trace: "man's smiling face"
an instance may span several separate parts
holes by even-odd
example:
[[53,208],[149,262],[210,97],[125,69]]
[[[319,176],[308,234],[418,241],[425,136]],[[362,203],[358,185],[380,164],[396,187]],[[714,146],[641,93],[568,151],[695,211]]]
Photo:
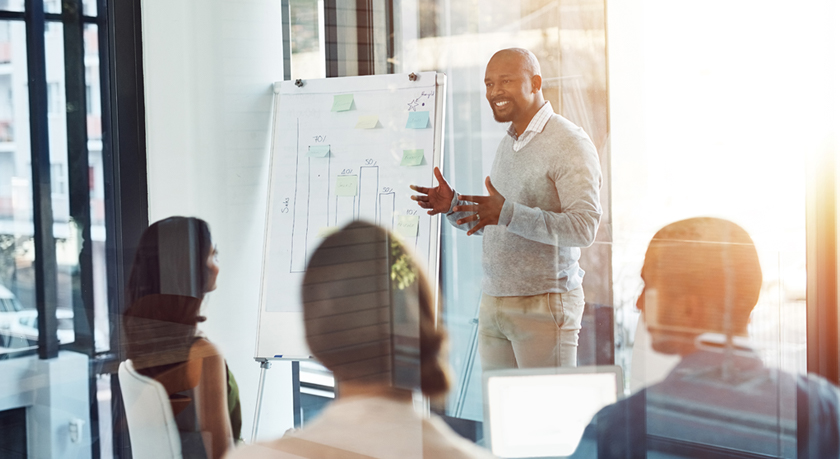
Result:
[[486,97],[489,102],[496,122],[505,122],[516,121],[518,117],[525,116],[535,101],[535,93],[532,83],[532,79],[522,57],[516,53],[503,52],[495,54],[487,66],[485,75]]

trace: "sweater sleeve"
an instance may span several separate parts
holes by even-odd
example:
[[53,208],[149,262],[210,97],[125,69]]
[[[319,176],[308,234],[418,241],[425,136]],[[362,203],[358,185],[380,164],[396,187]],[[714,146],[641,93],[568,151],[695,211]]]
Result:
[[506,201],[500,215],[499,225],[507,226],[507,230],[524,238],[545,244],[562,247],[588,247],[594,242],[602,211],[600,204],[601,171],[597,153],[594,146],[588,138],[582,136],[574,150],[563,155],[566,160],[563,164],[552,165],[552,173],[557,194],[562,207],[560,212],[548,211],[514,202]]
[[[461,205],[469,205],[474,203],[468,201],[458,200],[458,195],[457,191],[453,190],[454,194],[449,210],[445,215],[451,225],[461,230],[468,231],[478,223],[476,221],[472,221],[459,225],[456,220],[472,214],[472,212],[465,212],[467,211],[457,212],[453,211],[454,207]],[[473,234],[483,235],[483,227]]]

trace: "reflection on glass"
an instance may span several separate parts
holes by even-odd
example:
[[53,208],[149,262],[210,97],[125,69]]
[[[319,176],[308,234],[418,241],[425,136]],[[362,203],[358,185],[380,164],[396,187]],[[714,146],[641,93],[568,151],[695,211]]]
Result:
[[310,0],[290,0],[291,24],[291,74],[293,79],[322,78],[326,76],[325,71],[323,38],[320,31],[323,30],[323,1],[314,2]]
[[0,21],[0,359],[7,350],[33,346],[37,340],[37,327],[33,334],[32,325],[38,319],[35,307],[34,251],[32,217],[32,201],[28,116],[27,67],[24,23],[16,21]]
[[[57,313],[60,321],[63,314],[72,324],[74,283],[79,277],[78,255],[81,248],[81,233],[70,217],[69,172],[67,142],[67,119],[65,107],[65,79],[63,25],[57,22],[48,22],[45,32],[47,98],[50,160],[51,166],[50,170],[53,216],[53,232],[56,242],[57,280]],[[74,341],[72,325],[63,332],[65,340],[62,344]],[[56,2],[58,7],[60,13],[60,2]],[[45,7],[49,7],[49,2],[45,2]]]
[[677,457],[835,457],[840,453],[836,440],[840,431],[840,391],[821,377],[785,372],[762,351],[767,339],[749,340],[750,321],[762,294],[764,281],[759,254],[752,239],[743,228],[727,220],[701,216],[669,224],[654,235],[645,254],[642,275],[644,286],[636,304],[644,314],[644,327],[648,330],[652,351],[677,356],[680,361],[662,380],[599,412],[589,425],[575,457],[615,458],[656,456]]
[[356,221],[327,237],[312,255],[307,265],[302,287],[303,317],[307,343],[313,356],[334,374],[338,397],[323,409],[316,421],[305,426],[294,434],[271,442],[239,448],[230,457],[236,459],[262,455],[280,457],[292,452],[301,457],[405,457],[490,458],[488,453],[460,437],[436,416],[425,416],[413,407],[413,392],[433,399],[445,394],[450,387],[446,362],[446,337],[438,323],[433,292],[424,274],[412,257],[411,252],[385,230],[372,224]]
[[[634,44],[624,51],[634,57],[616,60],[612,77],[614,99],[610,113],[625,126],[611,147],[626,154],[614,156],[612,181],[616,191],[612,208],[615,223],[614,272],[617,335],[621,335],[616,356],[627,367],[636,367],[637,352],[630,353],[639,318],[634,304],[640,287],[639,273],[647,240],[665,223],[690,216],[713,215],[733,220],[748,231],[758,247],[764,281],[750,328],[754,339],[762,341],[761,354],[766,364],[802,374],[806,369],[805,264],[806,154],[817,140],[790,134],[813,128],[830,115],[814,103],[825,86],[800,84],[802,74],[813,74],[823,60],[804,53],[780,68],[769,58],[742,60],[746,48],[756,56],[770,56],[783,45],[814,50],[824,42],[804,37],[794,45],[790,39],[778,36],[778,26],[788,24],[808,30],[813,27],[790,17],[790,12],[740,3],[723,17],[711,14],[714,8],[708,3],[659,0],[645,3],[639,17],[616,26],[621,35],[611,35],[612,40]],[[777,121],[776,113],[800,113],[782,135],[769,134],[766,128]],[[773,95],[782,87],[798,88],[798,97],[776,99]],[[712,37],[703,37],[703,30],[716,30]],[[787,218],[777,219],[778,209],[783,209]],[[752,23],[758,13],[763,20]],[[742,23],[750,23],[747,34]]]
[[102,127],[100,69],[99,65],[98,26],[93,24],[85,24],[84,31],[85,69],[87,128],[88,139],[89,183],[91,214],[91,242],[93,262],[94,334],[96,351],[104,351],[110,348],[110,329],[108,317],[105,243],[105,227],[104,186],[102,148]]

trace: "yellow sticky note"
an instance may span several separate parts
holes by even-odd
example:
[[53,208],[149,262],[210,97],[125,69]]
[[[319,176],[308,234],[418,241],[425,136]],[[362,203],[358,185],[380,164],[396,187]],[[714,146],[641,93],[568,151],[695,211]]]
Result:
[[363,115],[359,116],[357,124],[355,127],[357,129],[372,129],[376,127],[378,122],[378,115]]
[[330,152],[330,145],[312,145],[308,147],[307,157],[318,157],[322,158],[327,156]]
[[417,237],[419,222],[419,216],[415,215],[398,215],[396,223],[395,232],[400,236],[406,238],[413,238]]
[[400,166],[418,166],[422,164],[424,157],[424,149],[415,149],[413,150],[404,150],[403,155]]
[[335,196],[357,196],[358,175],[339,175],[336,181]]
[[339,112],[346,111],[350,110],[353,104],[354,100],[353,94],[344,94],[342,95],[334,95],[334,99],[331,111],[335,112]]
[[337,232],[340,228],[336,226],[331,226],[333,227],[322,227],[318,229],[318,234],[317,232],[318,237],[325,238],[326,238]]

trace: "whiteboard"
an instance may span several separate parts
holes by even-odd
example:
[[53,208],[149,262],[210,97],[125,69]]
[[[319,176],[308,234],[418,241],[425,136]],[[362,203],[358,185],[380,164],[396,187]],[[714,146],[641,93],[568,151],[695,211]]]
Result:
[[395,232],[406,246],[413,249],[418,263],[427,269],[430,281],[436,285],[438,277],[439,216],[429,216],[411,200],[411,184],[433,186],[433,167],[440,165],[443,148],[443,130],[445,75],[433,71],[415,74],[400,74],[276,82],[274,86],[275,96],[272,144],[255,359],[283,359],[298,360],[310,358],[303,324],[301,286],[308,258],[329,233],[357,219],[373,222]]

